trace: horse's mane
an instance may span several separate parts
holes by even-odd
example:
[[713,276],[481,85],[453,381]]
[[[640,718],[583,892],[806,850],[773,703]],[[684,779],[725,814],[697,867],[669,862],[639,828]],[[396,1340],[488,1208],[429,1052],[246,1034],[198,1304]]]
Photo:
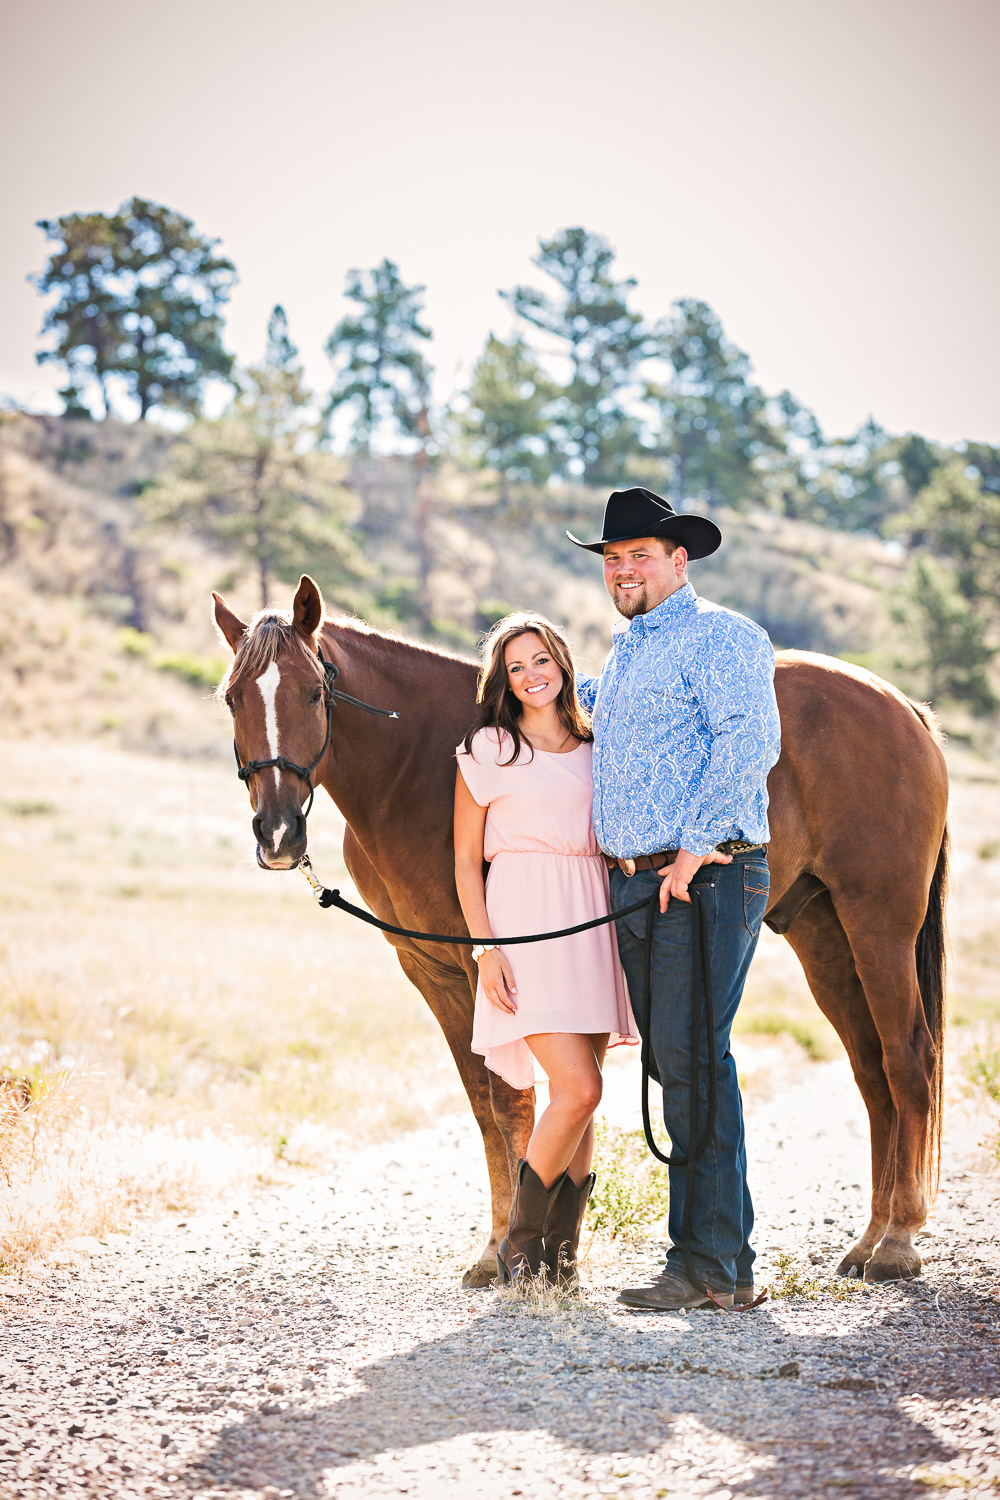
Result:
[[937,715],[929,703],[916,701],[907,697],[906,700],[909,706],[930,734],[936,743],[943,748],[947,740]]
[[[286,613],[266,608],[255,614],[241,640],[228,670],[216,690],[216,699],[222,702],[230,688],[247,677],[256,679],[287,649],[295,650],[307,658],[315,659],[307,644]],[[341,615],[334,617],[324,616],[320,629],[327,624],[378,640],[385,640],[404,647],[416,654],[474,665],[454,653],[392,633],[380,631],[356,617]]]
[[342,614],[335,616],[324,616],[322,625],[331,625],[338,629],[346,629],[360,636],[365,636],[399,645],[416,654],[452,661],[460,662],[464,665],[477,665],[468,658],[446,648],[420,641],[416,641],[396,631],[373,627],[358,616]]
[[246,677],[258,678],[286,649],[297,650],[301,655],[315,659],[305,641],[286,615],[274,610],[262,610],[255,614],[241,640],[228,670],[216,690],[216,698],[221,700],[232,686]]

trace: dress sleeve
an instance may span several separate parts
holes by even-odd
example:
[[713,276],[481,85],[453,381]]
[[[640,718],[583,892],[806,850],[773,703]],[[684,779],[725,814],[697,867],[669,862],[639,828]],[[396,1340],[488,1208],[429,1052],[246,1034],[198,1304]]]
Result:
[[496,748],[484,731],[480,731],[473,737],[471,754],[465,751],[464,742],[457,747],[456,757],[460,772],[471,795],[479,806],[486,807],[494,797],[495,775],[497,753]]

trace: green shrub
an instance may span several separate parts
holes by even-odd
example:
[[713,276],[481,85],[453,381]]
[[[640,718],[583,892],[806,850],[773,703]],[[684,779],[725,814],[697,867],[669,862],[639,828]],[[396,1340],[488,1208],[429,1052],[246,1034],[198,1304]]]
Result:
[[118,633],[118,641],[126,655],[142,659],[148,657],[154,645],[154,639],[149,633],[138,630],[131,626],[123,626]]
[[158,670],[170,673],[193,687],[213,689],[221,678],[225,669],[225,662],[219,657],[201,657],[193,653],[183,652],[157,656],[153,663]]
[[993,1102],[1000,1104],[1000,1048],[986,1048],[976,1045],[974,1055],[968,1066],[968,1076],[973,1083],[983,1088]]
[[651,1239],[655,1230],[664,1227],[668,1209],[668,1181],[666,1169],[649,1154],[641,1130],[627,1131],[599,1121],[595,1123],[595,1145],[594,1168],[597,1180],[588,1208],[587,1227],[612,1239]]
[[813,1061],[825,1061],[840,1054],[836,1034],[818,1011],[805,1016],[796,1016],[779,1009],[757,1012],[739,1011],[733,1028],[736,1035],[786,1035],[792,1038]]
[[784,1300],[797,1297],[813,1300],[827,1296],[842,1300],[867,1287],[865,1283],[857,1278],[845,1277],[826,1278],[808,1274],[804,1265],[792,1253],[780,1252],[776,1258],[776,1270],[768,1285],[769,1296],[775,1300]]
[[[972,1059],[967,1062],[967,1074],[972,1084],[983,1090],[994,1105],[1000,1105],[1000,1048],[993,1046],[985,1047],[977,1045]],[[1000,1130],[995,1114],[990,1120],[989,1133],[981,1140],[981,1145],[992,1152],[995,1158],[1000,1162]]]

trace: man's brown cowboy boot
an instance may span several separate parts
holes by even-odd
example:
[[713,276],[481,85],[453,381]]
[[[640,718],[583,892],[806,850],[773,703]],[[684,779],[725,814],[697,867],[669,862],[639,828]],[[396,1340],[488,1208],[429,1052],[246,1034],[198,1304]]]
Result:
[[518,1163],[514,1192],[506,1235],[501,1242],[497,1255],[498,1275],[501,1285],[529,1280],[538,1276],[541,1269],[544,1237],[551,1206],[563,1180],[561,1175],[548,1190],[526,1160],[521,1159]]
[[577,1255],[581,1230],[588,1201],[595,1183],[595,1175],[591,1172],[580,1185],[575,1184],[567,1172],[562,1179],[559,1189],[553,1200],[544,1237],[543,1258],[549,1270],[550,1277],[557,1285],[568,1287],[576,1284],[578,1278]]

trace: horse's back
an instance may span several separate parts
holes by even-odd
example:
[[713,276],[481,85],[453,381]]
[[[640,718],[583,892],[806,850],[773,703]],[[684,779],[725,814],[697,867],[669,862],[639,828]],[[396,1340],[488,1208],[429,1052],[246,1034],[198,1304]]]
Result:
[[898,888],[901,868],[916,868],[926,893],[943,836],[947,802],[947,772],[939,736],[930,712],[911,703],[897,688],[866,669],[816,654],[789,650],[776,656],[775,686],[782,731],[782,754],[769,779],[775,886],[789,885],[807,869],[834,892],[852,890],[874,895],[890,881]]

